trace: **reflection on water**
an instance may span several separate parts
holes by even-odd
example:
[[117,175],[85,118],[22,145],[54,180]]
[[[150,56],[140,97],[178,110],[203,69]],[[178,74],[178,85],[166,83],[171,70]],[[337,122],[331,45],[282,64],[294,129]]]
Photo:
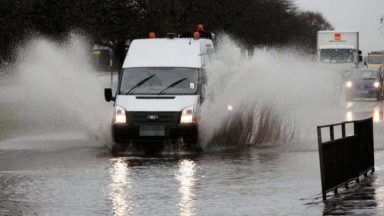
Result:
[[381,122],[382,118],[382,112],[380,112],[380,107],[374,107],[373,116],[373,121],[377,123],[380,122]]
[[115,158],[110,160],[111,165],[110,172],[111,182],[108,189],[108,195],[112,202],[113,212],[114,216],[119,216],[132,215],[132,202],[130,198],[128,193],[131,188],[131,180],[129,174],[129,168],[126,161],[121,158]]
[[196,180],[196,175],[195,177],[196,169],[196,164],[194,161],[187,159],[182,159],[178,164],[178,171],[176,175],[176,178],[180,184],[179,191],[181,198],[179,203],[180,209],[180,215],[183,216],[187,216],[194,215],[195,206],[194,205],[195,197],[194,188]]
[[376,123],[380,123],[384,121],[383,112],[383,107],[380,102],[366,102],[362,101],[360,102],[347,102],[346,105],[347,110],[346,111],[345,116],[345,120],[347,121],[351,121],[365,118],[372,117],[374,122]]
[[348,109],[352,107],[353,106],[353,102],[347,102],[346,107]]
[[384,208],[384,186],[379,186],[374,190],[376,191],[375,194],[375,199],[377,200],[378,206],[381,210],[382,209]]
[[346,116],[346,121],[353,121],[354,120],[353,116],[353,112],[351,111],[347,111]]
[[377,215],[377,207],[380,207],[382,200],[382,191],[380,191],[380,187],[376,188],[375,181],[377,181],[375,176],[373,175],[367,178],[366,178],[358,184],[353,185],[350,189],[341,191],[338,195],[332,195],[325,201],[324,206],[323,215]]

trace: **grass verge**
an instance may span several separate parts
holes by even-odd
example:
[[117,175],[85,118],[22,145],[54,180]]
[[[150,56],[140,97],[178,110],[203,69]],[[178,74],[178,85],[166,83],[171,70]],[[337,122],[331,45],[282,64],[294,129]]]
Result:
[[10,137],[14,134],[16,133],[18,126],[18,122],[19,122],[17,118],[14,114],[12,108],[10,104],[0,103],[0,141]]

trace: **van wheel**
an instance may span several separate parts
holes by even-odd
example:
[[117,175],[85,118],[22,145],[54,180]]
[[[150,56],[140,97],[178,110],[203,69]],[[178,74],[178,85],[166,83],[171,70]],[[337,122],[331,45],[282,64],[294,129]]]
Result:
[[115,142],[112,146],[111,153],[113,156],[117,156],[121,153],[125,151],[126,147],[126,145],[122,143],[119,143]]
[[375,96],[377,101],[381,101],[382,99],[382,97],[380,93],[377,93]]
[[183,142],[182,149],[185,150],[191,151],[198,152],[202,151],[202,149],[201,145],[200,145],[198,140],[197,137],[196,138],[185,140],[183,140]]
[[162,152],[164,148],[164,144],[163,143],[149,142],[147,143],[142,143],[139,145],[139,149],[143,151],[144,151],[145,154],[158,154]]
[[202,150],[202,148],[198,143],[194,142],[189,142],[185,143],[183,147],[186,148],[183,150],[186,150],[194,152],[201,152]]

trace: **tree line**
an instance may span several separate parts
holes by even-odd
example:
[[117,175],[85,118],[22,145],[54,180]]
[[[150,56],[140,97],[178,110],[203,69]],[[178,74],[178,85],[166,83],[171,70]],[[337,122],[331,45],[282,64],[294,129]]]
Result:
[[31,35],[40,34],[59,40],[72,30],[80,30],[86,34],[96,43],[106,44],[114,50],[118,57],[123,58],[125,40],[144,37],[148,37],[148,32],[154,32],[158,35],[164,35],[169,32],[186,32],[193,31],[197,24],[204,24],[209,31],[218,33],[223,32],[227,33],[249,48],[261,45],[282,45],[293,43],[301,45],[310,52],[316,50],[316,34],[318,30],[332,29],[332,25],[318,13],[298,10],[291,0],[157,0],[26,0],[0,0],[0,59],[7,60],[12,59],[15,47]]

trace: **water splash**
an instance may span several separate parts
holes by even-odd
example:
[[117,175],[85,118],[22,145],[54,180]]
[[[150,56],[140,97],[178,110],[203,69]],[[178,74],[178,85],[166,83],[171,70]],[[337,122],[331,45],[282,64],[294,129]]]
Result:
[[[320,65],[314,62],[312,57],[299,55],[291,49],[258,49],[251,55],[246,55],[236,43],[227,36],[223,36],[219,40],[216,57],[210,64],[207,70],[208,81],[206,93],[206,101],[201,108],[201,120],[200,129],[201,139],[204,146],[227,145],[256,145],[283,142],[289,139],[313,139],[315,132],[315,126],[320,123],[333,121],[343,115],[338,113],[342,96],[342,92],[339,88],[341,80],[337,72],[325,69]],[[227,106],[231,104],[232,112],[228,112]]]
[[[89,44],[85,37],[75,33],[71,33],[65,41],[57,42],[41,37],[32,39],[18,49],[17,61],[14,66],[14,76],[13,80],[16,86],[13,90],[9,90],[8,94],[12,95],[13,100],[13,112],[20,120],[19,124],[23,124],[30,129],[44,133],[49,133],[61,131],[75,131],[90,135],[92,138],[101,139],[105,142],[109,141],[109,125],[112,111],[111,106],[103,101],[103,84],[90,63],[89,53],[90,54]],[[24,130],[19,133],[25,133]]]
[[[207,148],[219,144],[223,146],[236,145],[263,145],[284,142],[290,139],[303,139],[308,138],[308,134],[314,134],[316,124],[332,122],[339,116],[335,110],[339,110],[341,91],[334,86],[340,86],[340,79],[338,74],[333,71],[327,70],[312,61],[310,57],[298,55],[290,49],[257,49],[253,55],[245,55],[239,46],[227,36],[222,36],[219,41],[216,56],[209,65],[207,69],[208,82],[206,92],[206,100],[201,108],[200,132],[202,145]],[[42,38],[33,39],[19,50],[18,59],[14,69],[17,75],[14,80],[19,88],[8,92],[15,99],[14,112],[24,124],[47,133],[54,131],[74,131],[88,134],[104,143],[110,140],[110,133],[109,126],[113,107],[103,101],[103,84],[91,66],[88,55],[89,51],[87,39],[77,34],[71,34],[68,39],[60,43]],[[228,105],[232,106],[233,110],[229,113]]]

